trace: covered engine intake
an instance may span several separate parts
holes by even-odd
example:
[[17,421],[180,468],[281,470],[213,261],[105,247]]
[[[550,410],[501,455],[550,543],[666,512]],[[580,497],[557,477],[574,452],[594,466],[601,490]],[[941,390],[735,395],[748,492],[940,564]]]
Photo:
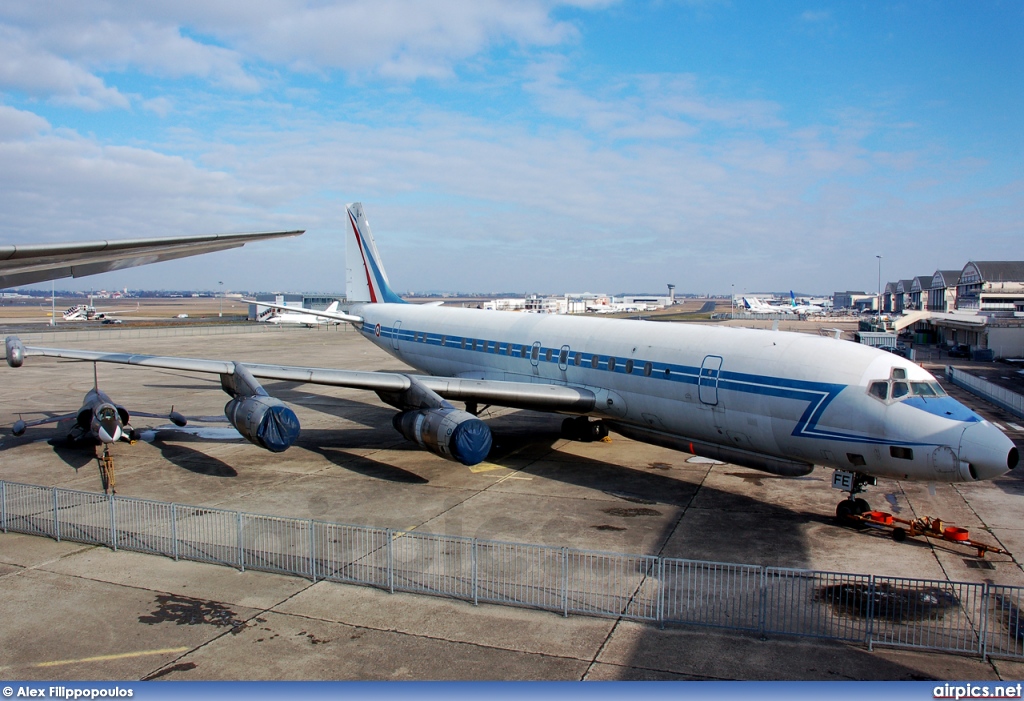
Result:
[[492,438],[490,430],[484,422],[467,412],[449,407],[445,408],[405,411],[395,415],[393,419],[393,425],[403,436],[429,451],[444,458],[457,461],[468,466],[477,464],[485,459],[491,450]]
[[236,362],[234,374],[221,375],[222,389],[233,397],[225,406],[225,416],[245,439],[272,452],[283,452],[297,440],[301,426],[295,413],[280,400],[270,396],[245,367]]

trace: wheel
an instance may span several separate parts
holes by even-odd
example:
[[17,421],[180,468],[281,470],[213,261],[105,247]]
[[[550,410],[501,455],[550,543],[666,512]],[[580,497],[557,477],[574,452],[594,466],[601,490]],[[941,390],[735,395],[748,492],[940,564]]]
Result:
[[598,441],[608,436],[608,428],[603,422],[598,421],[589,424],[588,429],[588,435],[590,440],[594,441]]
[[580,437],[578,417],[568,417],[563,420],[561,427],[561,436],[566,439],[575,440]]
[[907,533],[906,530],[900,527],[897,527],[892,530],[891,536],[894,541],[899,543],[905,541],[907,537]]
[[864,498],[858,498],[854,500],[854,512],[859,515],[867,512],[872,510],[869,504]]
[[852,517],[854,514],[854,505],[848,500],[843,500],[836,506],[836,517],[841,525],[852,525],[853,521]]

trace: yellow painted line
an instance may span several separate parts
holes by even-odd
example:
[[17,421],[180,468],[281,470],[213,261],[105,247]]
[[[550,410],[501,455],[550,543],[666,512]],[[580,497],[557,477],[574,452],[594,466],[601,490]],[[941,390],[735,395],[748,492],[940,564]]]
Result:
[[502,466],[492,463],[486,462],[482,462],[475,465],[468,467],[472,473],[481,473],[501,469],[507,469]]
[[409,527],[404,531],[399,531],[393,532],[392,539],[393,541],[398,539],[406,535],[410,532],[416,529],[418,526],[414,525],[414,526]]
[[107,661],[146,656],[168,654],[185,652],[192,648],[186,647],[180,647],[176,648],[171,648],[151,650],[105,655],[78,659],[53,661],[40,663],[33,666],[41,668],[83,663]]

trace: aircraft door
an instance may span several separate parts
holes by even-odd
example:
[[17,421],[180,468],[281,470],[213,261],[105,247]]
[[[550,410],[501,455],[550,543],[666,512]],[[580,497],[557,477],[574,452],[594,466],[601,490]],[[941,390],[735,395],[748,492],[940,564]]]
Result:
[[722,356],[712,356],[710,355],[705,357],[702,363],[700,374],[698,381],[698,393],[700,402],[707,405],[718,406],[718,390],[719,376],[723,360]]
[[539,363],[541,344],[539,341],[533,343],[530,353],[530,360],[532,365],[536,368]]
[[570,347],[567,345],[563,345],[559,352],[558,359],[558,363],[559,369],[563,372],[567,370],[568,359],[570,352]]
[[399,350],[399,337],[401,329],[401,321],[395,321],[393,325],[392,332],[391,343],[393,350]]

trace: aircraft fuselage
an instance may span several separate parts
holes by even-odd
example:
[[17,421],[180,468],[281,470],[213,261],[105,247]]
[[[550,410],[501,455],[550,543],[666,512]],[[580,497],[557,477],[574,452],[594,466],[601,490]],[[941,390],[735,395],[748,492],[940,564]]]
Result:
[[1010,440],[991,424],[942,392],[932,375],[913,362],[860,344],[805,334],[690,324],[647,322],[381,303],[353,305],[350,312],[363,317],[361,332],[379,347],[424,373],[441,376],[569,385],[593,390],[599,401],[591,414],[606,420],[612,428],[641,440],[686,449],[688,444],[719,449],[722,459],[786,475],[804,474],[817,465],[900,479],[952,482],[992,478],[1016,466],[1017,452]]

